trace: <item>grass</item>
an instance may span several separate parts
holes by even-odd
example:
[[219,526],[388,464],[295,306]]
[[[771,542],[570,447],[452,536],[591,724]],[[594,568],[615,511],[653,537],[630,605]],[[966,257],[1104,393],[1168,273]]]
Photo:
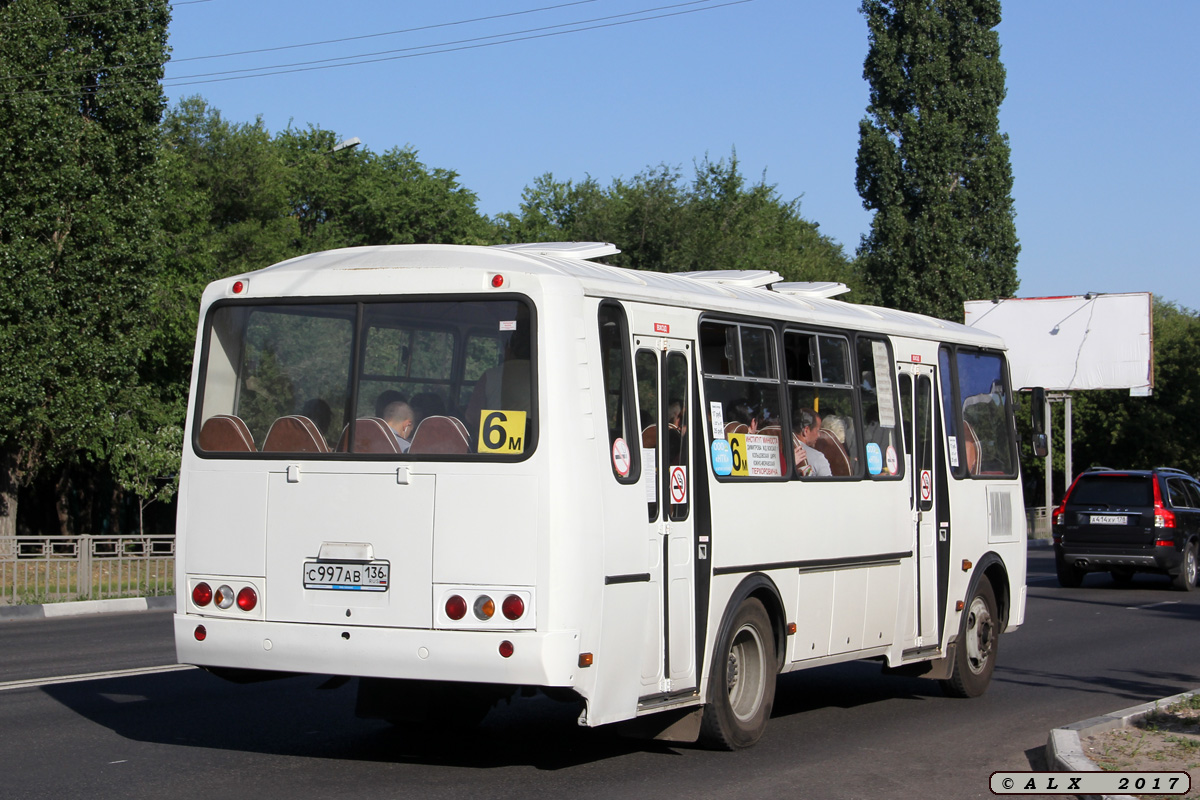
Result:
[[170,595],[174,593],[174,562],[173,558],[131,559],[97,559],[93,560],[90,579],[79,574],[79,562],[74,560],[56,560],[24,559],[0,562],[0,603],[17,604],[35,604],[124,597]]

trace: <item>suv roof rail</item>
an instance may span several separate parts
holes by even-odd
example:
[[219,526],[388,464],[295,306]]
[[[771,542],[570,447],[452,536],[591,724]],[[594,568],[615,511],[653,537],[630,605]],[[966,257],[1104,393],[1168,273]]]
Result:
[[1156,467],[1154,471],[1165,473],[1179,474],[1191,477],[1190,473],[1182,469],[1167,467]]
[[1113,468],[1101,465],[1092,465],[1085,470],[1085,472],[1110,471],[1113,471]]

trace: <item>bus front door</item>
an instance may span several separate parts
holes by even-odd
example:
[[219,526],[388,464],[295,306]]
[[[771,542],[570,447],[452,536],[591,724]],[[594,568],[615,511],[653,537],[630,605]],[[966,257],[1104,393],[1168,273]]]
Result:
[[937,467],[934,448],[935,380],[935,367],[926,364],[900,363],[899,387],[904,419],[904,439],[910,485],[910,506],[912,517],[917,595],[913,609],[918,649],[939,647],[937,554],[936,547],[937,528],[936,515]]
[[652,596],[656,599],[647,625],[643,651],[642,694],[643,702],[692,690],[697,686],[695,641],[694,531],[691,515],[693,475],[689,432],[693,393],[691,361],[694,347],[687,341],[635,335],[635,365],[642,432],[642,481],[645,486],[648,514],[648,557]]

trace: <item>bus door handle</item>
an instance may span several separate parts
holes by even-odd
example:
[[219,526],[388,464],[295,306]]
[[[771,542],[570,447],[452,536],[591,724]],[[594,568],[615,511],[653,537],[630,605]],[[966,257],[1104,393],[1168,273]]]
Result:
[[660,523],[659,530],[659,535],[665,537],[670,535],[670,522],[665,520]]

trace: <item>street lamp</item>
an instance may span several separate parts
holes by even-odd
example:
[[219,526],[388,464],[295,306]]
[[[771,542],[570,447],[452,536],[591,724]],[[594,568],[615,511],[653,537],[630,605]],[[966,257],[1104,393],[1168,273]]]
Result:
[[333,147],[330,153],[335,153],[342,150],[355,148],[361,144],[361,140],[357,137],[353,137],[348,139],[343,140]]

